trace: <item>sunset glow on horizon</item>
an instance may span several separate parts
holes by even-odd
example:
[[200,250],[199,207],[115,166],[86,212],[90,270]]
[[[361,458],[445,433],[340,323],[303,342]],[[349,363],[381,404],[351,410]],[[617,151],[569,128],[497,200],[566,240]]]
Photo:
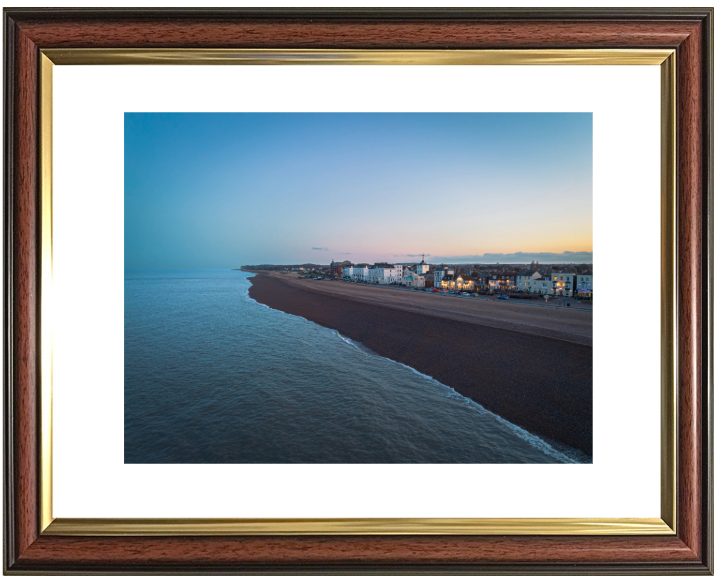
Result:
[[324,114],[276,113],[188,114],[126,113],[125,118],[125,268],[234,268],[244,264],[327,263],[333,260],[407,262],[425,252],[429,262],[486,254],[592,252],[592,113],[430,113],[426,114],[370,113]]

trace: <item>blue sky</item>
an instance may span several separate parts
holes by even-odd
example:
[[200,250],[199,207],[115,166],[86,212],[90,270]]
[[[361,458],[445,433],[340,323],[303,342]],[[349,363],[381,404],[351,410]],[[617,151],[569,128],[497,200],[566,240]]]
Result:
[[553,114],[395,114],[305,114],[275,113],[191,114],[125,113],[125,268],[236,268],[243,264],[325,262],[348,259],[352,261],[408,261],[410,254],[425,253],[449,261],[458,256],[493,254],[530,253],[592,252],[592,114]]

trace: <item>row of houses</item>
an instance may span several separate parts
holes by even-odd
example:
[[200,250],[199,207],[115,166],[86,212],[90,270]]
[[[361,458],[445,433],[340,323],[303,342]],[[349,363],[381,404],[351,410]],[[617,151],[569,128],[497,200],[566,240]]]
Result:
[[456,274],[452,267],[441,265],[430,272],[430,266],[423,261],[419,264],[405,267],[399,264],[377,263],[371,265],[366,263],[358,264],[345,263],[341,266],[335,263],[331,264],[331,272],[349,280],[381,284],[400,284],[414,288],[432,288],[471,292],[478,291],[520,292],[544,295],[554,295],[592,299],[592,275],[563,272],[520,274],[484,274],[477,272]]
[[569,296],[592,299],[593,279],[592,275],[563,272],[556,272],[544,275],[536,272],[528,276],[517,275],[515,286],[518,291],[533,293]]
[[398,264],[394,265],[383,262],[372,265],[366,263],[346,265],[340,268],[340,276],[344,278],[360,281],[383,284],[396,284],[402,282],[403,266]]
[[538,272],[527,275],[516,274],[496,275],[483,275],[474,273],[458,275],[456,279],[453,274],[446,273],[438,280],[436,275],[435,287],[444,289],[469,291],[474,290],[484,291],[517,292],[545,295],[552,295],[592,299],[592,275],[578,275],[574,273],[557,272],[549,275],[544,275]]

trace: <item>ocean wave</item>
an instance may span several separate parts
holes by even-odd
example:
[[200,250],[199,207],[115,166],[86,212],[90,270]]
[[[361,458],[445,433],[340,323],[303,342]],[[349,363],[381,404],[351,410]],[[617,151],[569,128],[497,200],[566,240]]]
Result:
[[251,285],[248,281],[247,285],[248,284],[244,294],[245,299],[271,311],[274,313],[280,314],[294,318],[312,324],[317,327],[323,329],[327,329],[301,316],[297,316],[283,311],[278,309],[273,308],[265,304],[259,302],[253,298],[249,294],[249,290]]
[[[254,276],[248,276],[244,278],[246,282],[246,288],[244,293],[244,297],[248,300],[258,305],[271,310],[275,310],[272,308],[264,304],[259,302],[253,298],[249,294],[249,290],[252,284],[248,280],[249,278]],[[275,311],[285,313],[283,311],[277,310]]]
[[430,382],[433,386],[437,387],[442,395],[447,398],[451,398],[470,407],[480,414],[490,416],[514,435],[528,443],[546,455],[563,463],[581,463],[586,461],[586,457],[577,451],[568,447],[556,448],[546,441],[534,434],[490,411],[477,402],[461,394],[451,387],[438,381],[434,378],[420,372],[412,367],[405,364],[377,354],[360,343],[342,335],[339,331],[321,326],[300,316],[296,316],[270,307],[257,301],[249,295],[250,282],[248,280],[246,289],[244,294],[245,298],[263,307],[278,313],[298,318],[315,325],[324,330],[329,330],[344,342],[359,352],[369,357],[375,357],[401,366],[409,370],[418,376]]
[[453,388],[438,381],[434,378],[420,372],[412,367],[392,359],[381,356],[369,350],[361,344],[341,334],[336,330],[332,330],[341,340],[367,356],[374,356],[401,366],[411,371],[441,389],[444,397],[452,398],[469,406],[481,414],[490,416],[516,436],[527,442],[545,454],[563,463],[581,463],[580,459],[569,454],[573,450],[568,447],[566,452],[555,448],[546,441],[517,425],[488,410],[477,402],[459,393]]

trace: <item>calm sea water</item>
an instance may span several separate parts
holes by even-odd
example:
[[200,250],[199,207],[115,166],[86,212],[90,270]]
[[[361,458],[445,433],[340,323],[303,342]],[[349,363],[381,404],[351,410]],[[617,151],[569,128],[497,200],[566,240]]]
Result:
[[442,384],[403,365],[376,355],[332,330],[257,303],[248,296],[249,273],[225,270],[126,270],[125,279],[125,463],[546,463],[571,461],[567,456],[530,434],[496,416]]

